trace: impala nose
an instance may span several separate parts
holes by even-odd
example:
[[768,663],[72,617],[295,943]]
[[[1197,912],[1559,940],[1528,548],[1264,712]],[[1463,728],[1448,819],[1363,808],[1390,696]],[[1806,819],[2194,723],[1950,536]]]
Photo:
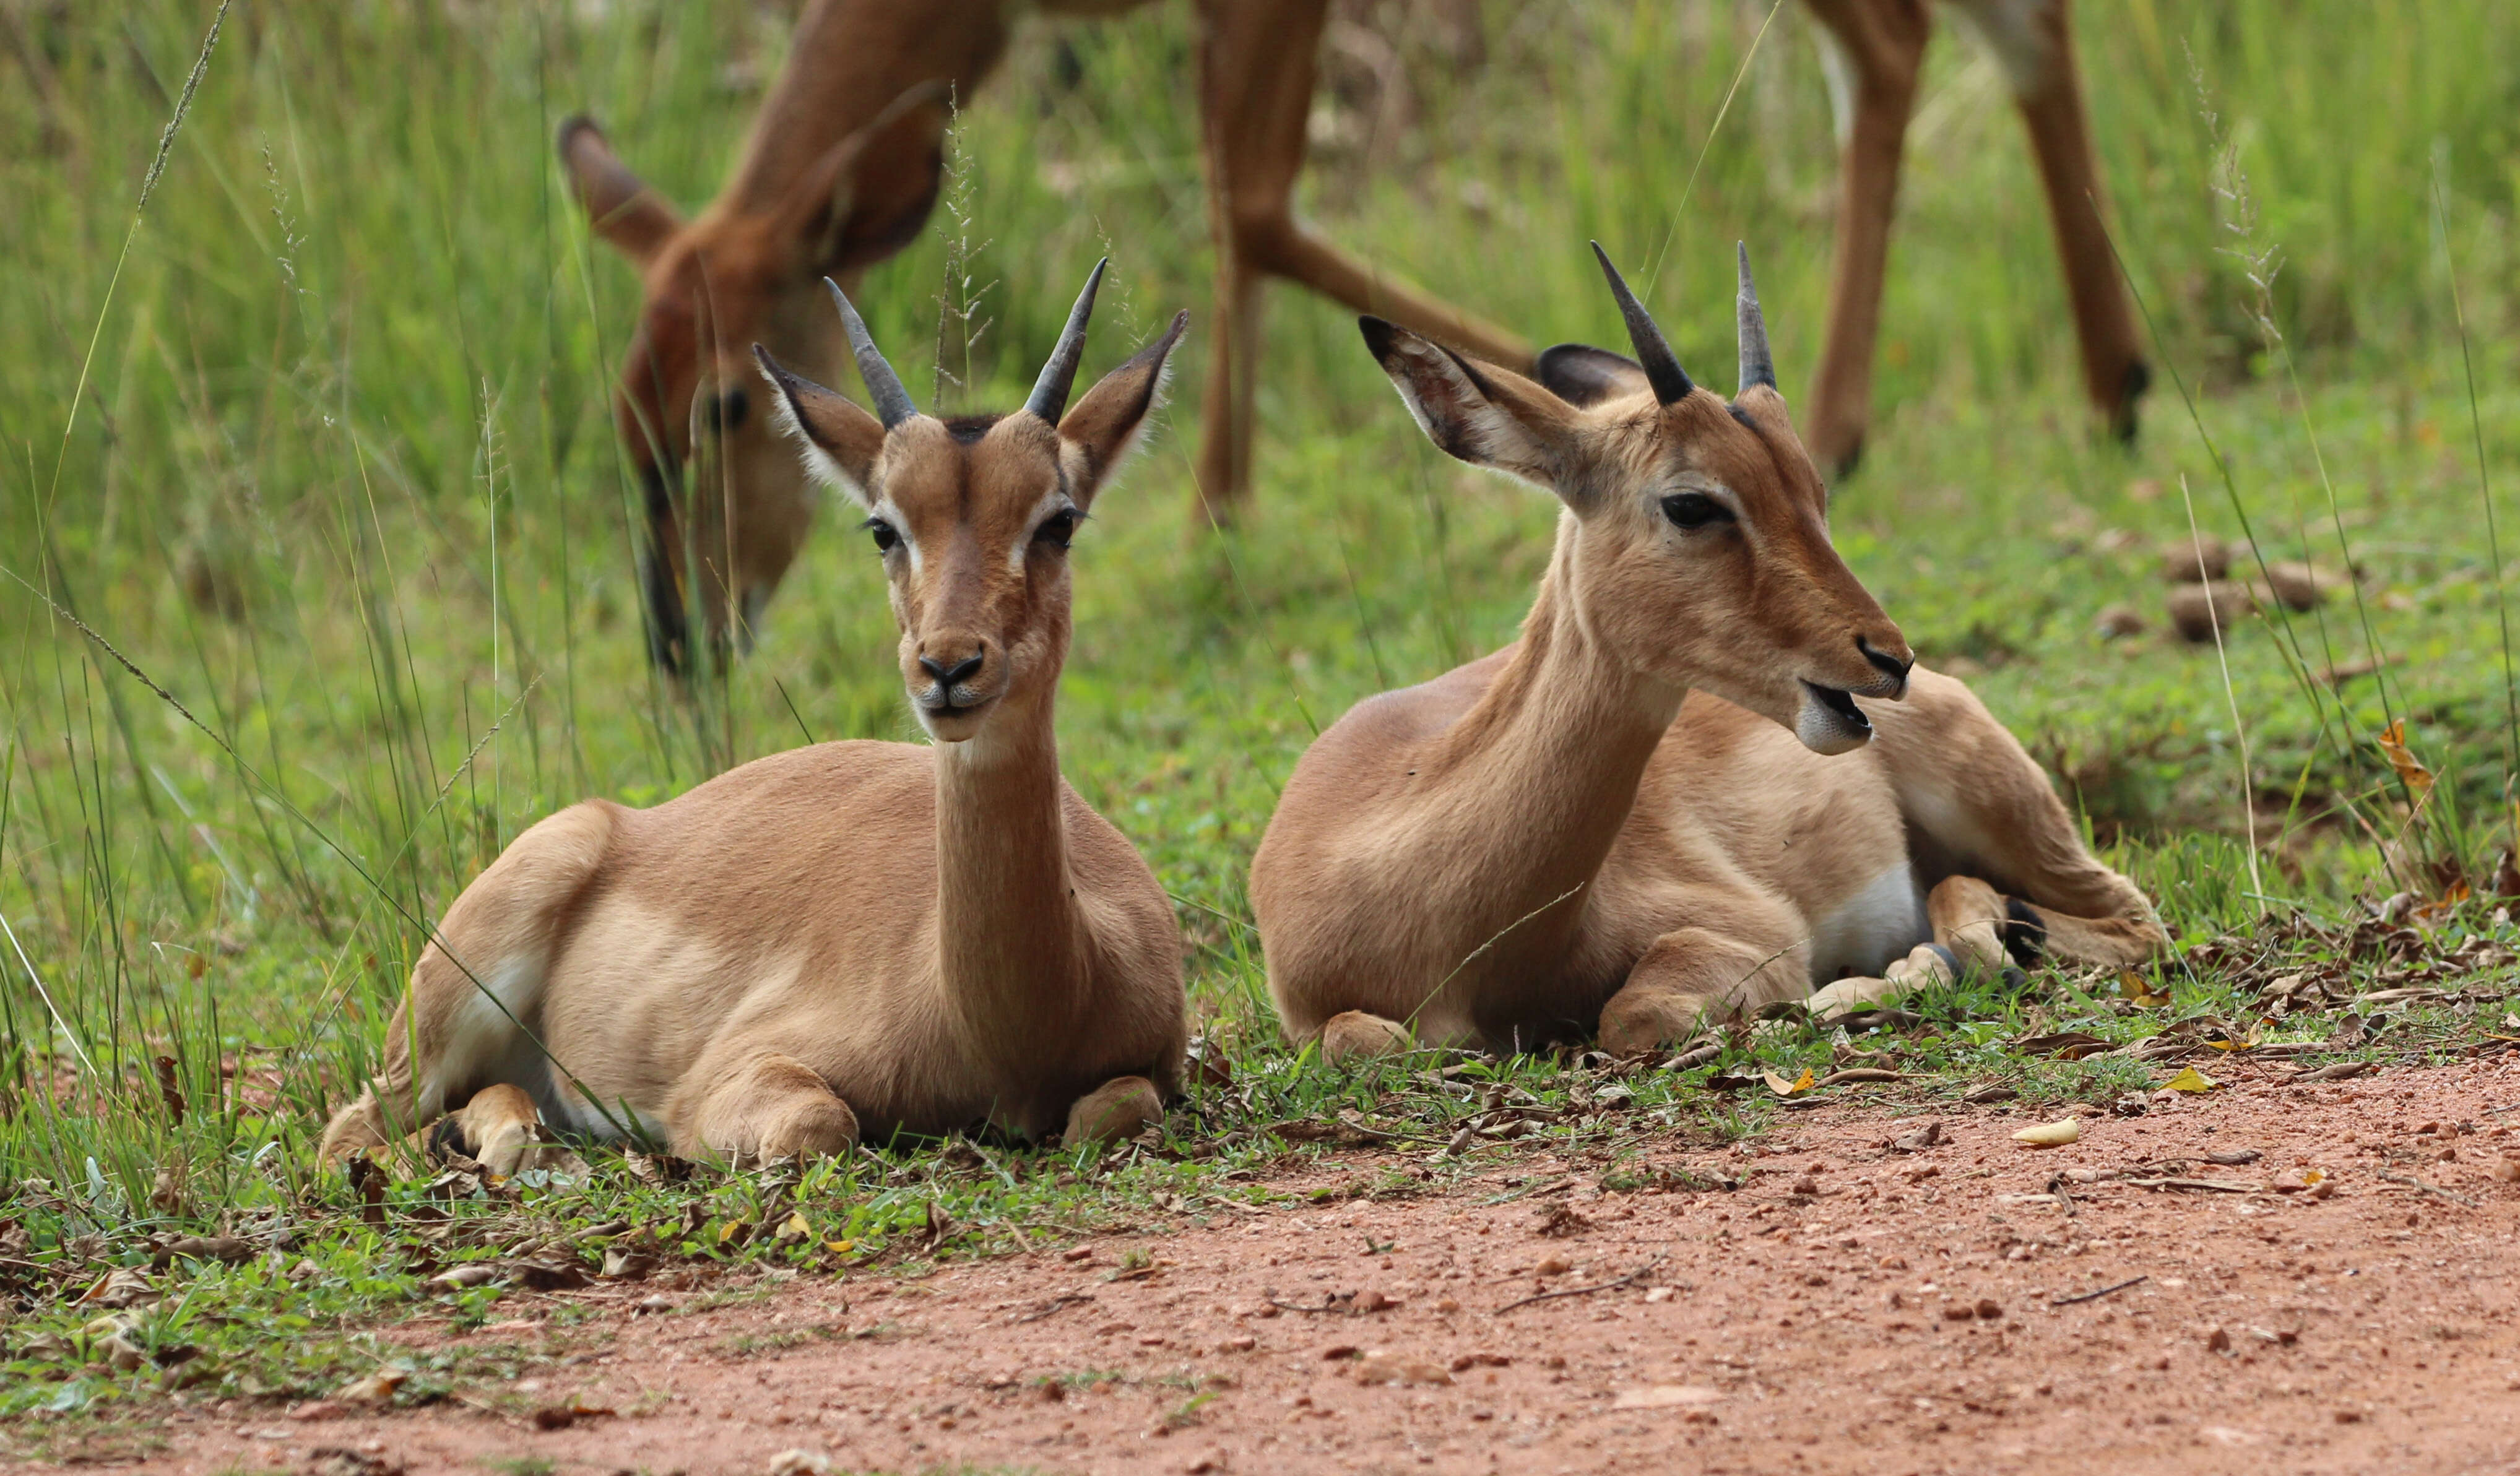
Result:
[[919,658],[919,665],[938,683],[948,700],[953,689],[977,673],[985,662],[985,652],[976,652],[949,667],[932,657],[922,654]]
[[748,396],[744,387],[739,384],[727,388],[717,399],[709,423],[719,434],[732,433],[743,425],[748,414]]
[[1860,651],[1870,665],[1882,673],[1885,679],[1883,686],[1886,694],[1896,695],[1903,692],[1910,672],[1913,664],[1913,656],[1882,650],[1872,646],[1867,637],[1860,635],[1855,639]]

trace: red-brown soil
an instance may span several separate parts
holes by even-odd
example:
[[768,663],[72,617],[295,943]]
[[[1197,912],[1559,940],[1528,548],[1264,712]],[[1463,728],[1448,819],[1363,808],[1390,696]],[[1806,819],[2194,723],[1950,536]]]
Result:
[[[147,1471],[358,1470],[318,1448],[374,1453],[373,1470],[485,1471],[501,1458],[543,1457],[556,1472],[765,1473],[788,1450],[829,1458],[832,1469],[911,1472],[968,1465],[1075,1473],[1305,1472],[2520,1472],[2520,1185],[2495,1177],[2501,1152],[2520,1154],[2520,1069],[2509,1062],[2387,1072],[2331,1087],[2244,1086],[2129,1118],[2089,1118],[2079,1144],[2036,1151],[2009,1140],[2030,1119],[1981,1107],[1940,1112],[1942,1142],[1912,1153],[1889,1145],[1927,1119],[1874,1104],[1801,1109],[1753,1148],[1673,1148],[1653,1161],[1742,1186],[1602,1193],[1588,1167],[1528,1158],[1438,1195],[1274,1208],[1073,1247],[956,1267],[923,1279],[791,1280],[742,1306],[632,1315],[655,1283],[526,1301],[556,1346],[590,1350],[483,1404],[617,1409],[558,1430],[458,1402],[385,1416],[236,1407],[176,1412]],[[2327,1176],[2322,1187],[2232,1192],[2073,1180],[2183,1158],[2187,1177],[2248,1184]],[[1283,1312],[1346,1292],[1399,1304],[1372,1314]],[[1285,1186],[1335,1184],[1394,1160],[1363,1153]],[[1498,1311],[1520,1296],[1628,1277],[1630,1285]],[[1052,1399],[1042,1381],[1102,1374]],[[608,1310],[563,1327],[564,1302]],[[2244,1166],[2205,1161],[2249,1148],[2264,1156]]]

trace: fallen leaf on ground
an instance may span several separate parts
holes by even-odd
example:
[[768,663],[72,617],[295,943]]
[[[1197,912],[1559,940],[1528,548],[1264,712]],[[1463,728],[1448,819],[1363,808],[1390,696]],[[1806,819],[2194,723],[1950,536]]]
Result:
[[1896,1152],[1911,1153],[1924,1151],[1940,1142],[1943,1138],[1943,1123],[1939,1120],[1932,1120],[1920,1127],[1895,1137],[1890,1145]]
[[333,1400],[347,1404],[367,1406],[381,1406],[389,1402],[393,1394],[409,1377],[408,1370],[395,1367],[383,1367],[342,1385],[330,1396]]
[[1354,1376],[1358,1383],[1370,1385],[1445,1386],[1453,1382],[1450,1372],[1441,1364],[1419,1358],[1373,1351],[1357,1364]]
[[2167,1090],[2192,1094],[2203,1094],[2211,1091],[2220,1084],[2191,1067],[2182,1069],[2162,1086]]
[[143,1273],[133,1268],[118,1268],[112,1271],[80,1299],[81,1304],[112,1309],[120,1309],[157,1302],[160,1293],[151,1285]]
[[2079,1141],[2082,1135],[2079,1118],[2069,1117],[2056,1122],[2023,1129],[2011,1135],[2015,1141],[2034,1147],[2049,1147],[2070,1144]]
[[1798,1078],[1790,1081],[1780,1074],[1773,1071],[1762,1073],[1762,1079],[1775,1095],[1785,1097],[1795,1096],[1811,1090],[1815,1084],[1814,1074],[1807,1068]]
[[1710,1387],[1684,1385],[1651,1385],[1619,1390],[1615,1396],[1613,1408],[1619,1409],[1642,1409],[1687,1408],[1704,1408],[1720,1402],[1724,1397],[1721,1391]]

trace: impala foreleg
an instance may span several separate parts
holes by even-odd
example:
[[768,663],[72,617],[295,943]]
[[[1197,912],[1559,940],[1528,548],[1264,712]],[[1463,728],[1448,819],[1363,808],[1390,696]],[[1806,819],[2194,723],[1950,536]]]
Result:
[[1766,948],[1691,926],[1664,934],[1651,945],[1630,972],[1627,982],[1601,1009],[1599,1036],[1602,1049],[1616,1054],[1640,1053],[1682,1041],[1705,1027],[1730,1021],[1778,1002],[1802,999],[1809,993],[1810,963],[1808,943]]

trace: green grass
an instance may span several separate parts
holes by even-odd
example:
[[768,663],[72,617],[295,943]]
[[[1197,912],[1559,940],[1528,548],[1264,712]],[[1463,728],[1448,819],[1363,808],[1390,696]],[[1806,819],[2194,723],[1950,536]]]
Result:
[[[0,1260],[5,1379],[0,1441],[62,1438],[156,1398],[303,1396],[386,1359],[379,1319],[502,1319],[514,1285],[429,1290],[444,1267],[617,1221],[628,1229],[566,1247],[588,1270],[634,1232],[669,1273],[888,1271],[1270,1195],[1288,1172],[1331,1193],[1429,1193],[1541,1146],[1599,1174],[1646,1174],[1659,1145],[1752,1136],[1794,1108],[1711,1079],[1890,1053],[1919,1101],[2001,1081],[2033,1104],[2111,1100],[2167,1073],[2126,1056],[2027,1057],[2006,1043],[2072,1029],[2130,1044],[2185,1019],[2326,1041],[2333,1015],[2265,1022],[2264,981],[2332,955],[2350,988],[2396,987],[2408,964],[2350,933],[2361,901],[2448,885],[2424,864],[2454,858],[2480,891],[2510,833],[2511,699],[2477,453],[2507,495],[2520,443],[2520,37],[2492,0],[2425,0],[2381,17],[2351,0],[2135,0],[2079,34],[2122,251],[2197,420],[2164,373],[2133,453],[2091,436],[2033,174],[1992,67],[1964,44],[1939,47],[1908,167],[1867,467],[1835,496],[1836,541],[1930,663],[1958,663],[2162,907],[2185,960],[2160,970],[2169,1006],[2134,1008],[2107,979],[1955,988],[1880,1038],[1771,1024],[1690,1072],[1625,1074],[1558,1058],[1332,1073],[1276,1044],[1241,880],[1280,785],[1313,732],[1365,693],[1429,676],[1509,639],[1548,551],[1550,508],[1425,446],[1332,306],[1273,292],[1255,514],[1228,539],[1189,536],[1199,342],[1165,431],[1077,544],[1078,636],[1059,708],[1066,772],[1140,845],[1181,906],[1196,1009],[1237,1074],[1176,1112],[1163,1141],[1101,1158],[991,1144],[907,1145],[842,1165],[655,1186],[601,1157],[589,1182],[440,1200],[401,1184],[375,1228],[308,1161],[322,1120],[366,1070],[428,919],[525,825],[589,793],[648,804],[800,736],[909,738],[878,570],[857,541],[827,528],[788,578],[760,649],[698,706],[659,689],[642,660],[621,468],[602,401],[636,288],[573,215],[548,154],[556,119],[591,108],[634,166],[686,206],[714,190],[782,38],[681,8],[238,6],[135,232],[133,204],[210,20],[207,5],[10,9],[0,150]],[[1304,206],[1342,242],[1538,339],[1617,340],[1585,239],[1620,256],[1689,364],[1730,362],[1731,242],[1750,242],[1789,392],[1818,355],[1834,154],[1807,18],[1782,11],[1707,143],[1767,7],[1613,5],[1490,6],[1487,63],[1449,64],[1404,29],[1420,125],[1315,158]],[[1208,292],[1184,7],[1096,25],[1033,26],[964,123],[984,318],[968,406],[1018,399],[1091,259],[1115,252],[1089,371]],[[2205,529],[2362,572],[2360,598],[2232,635],[2228,699],[2214,655],[2161,636],[2155,547],[2187,531],[2182,478]],[[115,1371],[71,1298],[178,1235],[250,1238],[247,1262],[173,1262],[129,1328],[149,1366]],[[2340,1055],[2445,1059],[2498,1030],[2508,968],[2454,966],[2471,998],[2425,1000]],[[911,384],[928,383],[945,249],[933,233],[868,280],[868,318]],[[1414,1166],[1342,1179],[1335,1146],[1284,1130],[1346,1109]],[[2417,827],[2374,739],[2397,717],[2441,783]],[[1529,1136],[1441,1152],[1494,1087],[1531,1105]],[[2514,934],[2483,898],[2441,915],[2417,960]],[[2249,888],[2234,705],[2246,726],[2266,896]],[[2292,652],[2315,672],[2379,656],[2382,674],[2306,695]],[[401,1398],[436,1398],[488,1366],[415,1367]],[[2154,633],[2104,642],[2093,621],[2122,602]],[[2247,180],[2244,210],[2215,161],[2227,139]],[[1061,88],[1054,36],[1070,41],[1086,83]],[[2263,297],[2245,270],[2274,247],[2284,266]],[[70,612],[164,689],[137,683]]]

